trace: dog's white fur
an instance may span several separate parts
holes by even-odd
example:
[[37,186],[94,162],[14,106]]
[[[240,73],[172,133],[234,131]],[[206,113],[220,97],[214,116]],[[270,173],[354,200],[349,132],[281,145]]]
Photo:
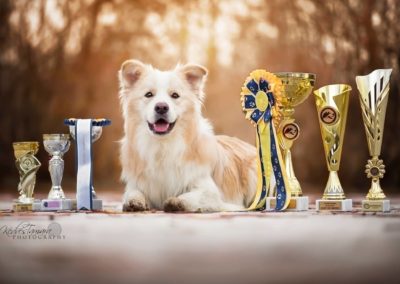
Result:
[[[182,66],[178,65],[174,70],[161,71],[135,60],[129,60],[123,63],[119,72],[120,88],[120,98],[124,120],[124,136],[121,142],[120,156],[122,167],[122,179],[126,185],[123,201],[124,211],[141,211],[151,208],[169,211],[206,211],[239,210],[248,206],[253,200],[256,187],[256,148],[235,138],[214,135],[211,125],[200,113],[204,96],[203,87],[208,71],[202,66],[190,64]],[[150,130],[149,125],[156,122],[157,116],[154,109],[157,103],[167,104],[169,108],[166,118],[170,124],[176,122],[169,134],[159,135]],[[147,92],[152,92],[153,97],[144,97]],[[173,93],[177,93],[179,98],[170,97]]]

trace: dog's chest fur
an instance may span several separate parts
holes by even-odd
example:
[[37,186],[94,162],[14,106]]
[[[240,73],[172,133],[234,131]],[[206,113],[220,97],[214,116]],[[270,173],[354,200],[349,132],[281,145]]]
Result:
[[143,167],[137,174],[137,186],[139,190],[143,192],[146,198],[150,203],[152,207],[158,208],[162,208],[164,201],[170,197],[176,197],[194,188],[200,178],[210,176],[212,170],[209,165],[201,165],[195,161],[187,159],[187,155],[188,147],[192,146],[187,144],[183,139],[174,139],[173,143],[169,143],[165,141],[161,143],[154,143],[154,140],[147,137],[142,137],[138,142],[137,147],[140,157],[143,162]]

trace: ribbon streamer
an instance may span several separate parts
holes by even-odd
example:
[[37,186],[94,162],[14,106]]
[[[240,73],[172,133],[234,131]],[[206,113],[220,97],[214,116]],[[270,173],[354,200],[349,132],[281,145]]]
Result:
[[271,176],[274,176],[276,183],[276,205],[275,210],[279,211],[286,209],[290,201],[290,189],[286,173],[283,169],[283,161],[282,156],[278,145],[275,127],[279,124],[280,111],[282,96],[282,82],[274,75],[264,70],[254,70],[245,81],[241,94],[242,106],[246,116],[256,127],[256,144],[258,156],[258,172],[257,189],[255,198],[248,210],[264,210],[266,206],[266,201],[271,183]]
[[92,143],[91,139],[92,133],[92,119],[78,119],[75,125],[75,129],[77,161],[77,210],[92,210],[93,206],[92,195]]

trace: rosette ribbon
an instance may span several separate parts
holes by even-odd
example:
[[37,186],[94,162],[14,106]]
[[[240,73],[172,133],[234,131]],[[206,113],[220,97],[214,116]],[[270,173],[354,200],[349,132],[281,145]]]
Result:
[[258,156],[258,172],[257,189],[254,201],[247,210],[265,210],[267,197],[271,186],[271,181],[272,175],[275,179],[276,191],[276,205],[275,210],[280,211],[286,209],[290,201],[290,189],[288,179],[284,169],[284,165],[277,138],[275,127],[279,122],[282,93],[282,84],[278,77],[264,70],[254,70],[245,81],[241,94],[242,105],[246,118],[250,120],[252,124],[256,126],[256,144]]

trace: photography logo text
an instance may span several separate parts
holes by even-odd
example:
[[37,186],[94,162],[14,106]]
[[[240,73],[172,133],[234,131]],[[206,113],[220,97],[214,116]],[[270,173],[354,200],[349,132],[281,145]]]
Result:
[[60,224],[56,222],[52,222],[47,226],[42,226],[28,222],[22,222],[15,226],[4,225],[0,227],[0,233],[12,239],[19,240],[23,240],[27,239],[32,240],[61,240],[65,239],[65,235],[62,232],[62,228]]

